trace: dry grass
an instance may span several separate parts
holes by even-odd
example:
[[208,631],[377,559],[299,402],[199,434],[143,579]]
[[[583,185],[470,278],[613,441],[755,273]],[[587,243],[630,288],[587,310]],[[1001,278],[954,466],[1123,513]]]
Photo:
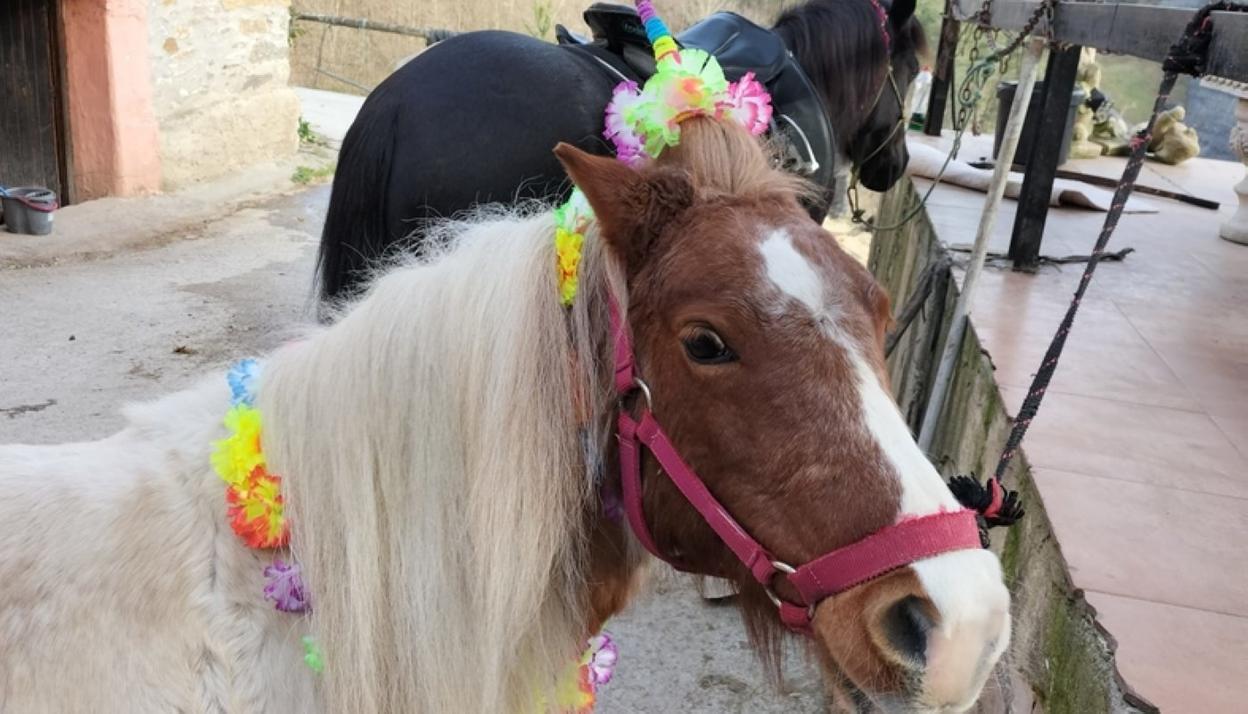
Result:
[[[294,11],[352,17],[416,27],[465,31],[483,29],[505,29],[553,39],[553,23],[563,24],[574,31],[586,32],[580,13],[594,0],[423,0],[411,3],[396,3],[391,0],[293,0]],[[323,74],[328,72],[365,87],[373,87],[393,71],[397,63],[423,49],[426,43],[419,38],[339,27],[301,21],[293,23],[292,84],[355,93],[364,93],[361,89]],[[767,25],[789,0],[664,0],[658,8],[670,26],[677,29],[719,10],[732,10]]]

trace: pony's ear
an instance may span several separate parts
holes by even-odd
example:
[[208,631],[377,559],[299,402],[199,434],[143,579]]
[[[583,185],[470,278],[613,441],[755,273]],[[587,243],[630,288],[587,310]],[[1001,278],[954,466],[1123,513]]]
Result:
[[914,14],[916,7],[916,0],[894,0],[890,6],[887,14],[892,24],[897,28],[903,27],[906,23]]
[[635,273],[665,224],[693,204],[694,189],[686,175],[668,170],[648,170],[643,174],[610,157],[595,156],[562,142],[553,150],[575,185],[582,191],[594,211],[600,234],[617,258],[623,262],[630,278]]

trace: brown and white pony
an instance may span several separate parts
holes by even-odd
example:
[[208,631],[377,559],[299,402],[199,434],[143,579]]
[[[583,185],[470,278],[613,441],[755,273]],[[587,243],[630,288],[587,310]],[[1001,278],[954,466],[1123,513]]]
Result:
[[[262,599],[262,569],[275,554],[246,548],[227,526],[223,486],[208,462],[231,398],[224,377],[128,411],[129,426],[112,437],[87,444],[0,447],[0,710],[7,712],[528,712],[580,651],[586,637],[627,604],[648,562],[630,531],[601,501],[620,487],[615,457],[609,295],[625,307],[640,370],[652,389],[653,408],[684,458],[750,534],[786,562],[801,563],[903,520],[958,507],[913,441],[887,390],[881,346],[890,310],[879,285],[800,208],[794,181],[774,171],[757,143],[737,129],[696,118],[683,124],[683,144],[641,173],[564,146],[559,156],[596,209],[600,226],[587,237],[577,299],[567,310],[557,295],[552,214],[501,213],[446,227],[440,256],[384,274],[342,320],[268,356],[258,391],[269,470],[280,475],[294,532],[288,556],[301,562],[314,608],[305,618],[278,612]],[[831,687],[849,694],[848,703],[899,712],[958,712],[971,706],[1009,637],[1009,599],[994,555],[975,548],[924,559],[819,603],[813,614],[814,638]],[[650,461],[644,462],[646,519],[657,545],[700,573],[735,579],[754,640],[765,651],[782,631],[767,596]],[[325,652],[323,675],[304,668],[300,639],[310,633]]]

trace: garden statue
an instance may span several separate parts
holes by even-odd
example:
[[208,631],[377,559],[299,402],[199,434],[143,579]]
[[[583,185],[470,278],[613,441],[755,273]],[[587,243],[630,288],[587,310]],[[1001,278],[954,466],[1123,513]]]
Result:
[[1200,154],[1200,148],[1198,136],[1194,129],[1184,124],[1185,110],[1183,106],[1176,106],[1158,115],[1152,137],[1148,147],[1153,158],[1166,164],[1175,165]]

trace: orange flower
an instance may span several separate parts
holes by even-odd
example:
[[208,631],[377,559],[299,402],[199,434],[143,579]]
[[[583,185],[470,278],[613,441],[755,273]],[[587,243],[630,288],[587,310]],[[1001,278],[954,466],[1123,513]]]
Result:
[[272,548],[284,546],[289,542],[289,528],[284,516],[284,500],[280,490],[280,478],[269,474],[262,466],[257,466],[242,484],[228,486],[227,491],[228,514],[232,529],[251,548]]

